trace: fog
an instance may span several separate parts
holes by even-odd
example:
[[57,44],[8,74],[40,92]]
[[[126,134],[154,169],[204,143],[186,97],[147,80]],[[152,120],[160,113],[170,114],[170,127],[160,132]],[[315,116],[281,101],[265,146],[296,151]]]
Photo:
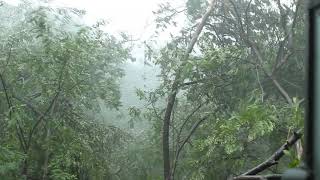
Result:
[[[304,122],[306,60],[304,51],[306,42],[305,29],[305,4],[298,0],[275,1],[271,0],[245,0],[241,1],[207,0],[180,0],[176,1],[146,0],[0,0],[0,172],[0,176],[9,179],[76,180],[200,180],[241,179],[245,175],[257,175],[262,178],[273,176],[279,177],[289,168],[299,167],[303,162],[304,147],[302,141]],[[263,162],[269,166],[262,167],[258,165]]]

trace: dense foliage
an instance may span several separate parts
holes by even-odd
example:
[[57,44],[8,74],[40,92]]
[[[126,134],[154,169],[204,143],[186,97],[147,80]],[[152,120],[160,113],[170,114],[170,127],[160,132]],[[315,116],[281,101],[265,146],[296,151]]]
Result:
[[[32,3],[24,2],[17,7],[2,3],[0,7],[0,100],[0,176],[6,179],[81,179],[135,179],[139,180],[174,179],[226,179],[240,174],[253,167],[266,159],[296,130],[303,129],[305,65],[304,58],[304,47],[306,43],[305,30],[304,4],[303,0],[291,0],[284,3],[279,0],[220,0],[209,2],[202,0],[185,0],[183,6],[175,7],[168,3],[161,4],[158,10],[154,11],[157,35],[176,25],[182,15],[186,18],[179,34],[171,34],[171,39],[164,47],[157,44],[157,36],[146,43],[146,63],[153,65],[159,69],[159,83],[156,89],[137,89],[136,94],[144,106],[136,107],[121,107],[120,79],[126,74],[123,67],[131,59],[130,50],[126,44],[126,35],[121,40],[101,30],[102,22],[90,27],[82,23],[83,11],[69,8],[53,8],[47,2],[38,7]],[[270,168],[263,173],[282,173],[286,168],[298,166],[301,160],[301,140],[291,151],[285,151],[286,155],[277,165]],[[123,127],[108,123],[113,116],[107,114],[117,112],[119,109],[128,111],[125,116],[117,117],[128,122],[129,126]],[[142,122],[145,126],[138,131],[133,124]],[[102,113],[101,104],[109,110]]]
[[31,4],[26,3],[16,7],[5,6],[1,7],[1,75],[1,101],[0,105],[1,125],[1,142],[0,175],[9,179],[19,179],[23,177],[30,179],[85,179],[89,177],[96,179],[103,179],[110,178],[113,172],[110,164],[116,165],[117,160],[112,158],[114,151],[128,141],[128,134],[120,129],[106,125],[102,119],[98,119],[93,115],[99,111],[98,100],[102,101],[110,108],[118,108],[120,105],[119,78],[124,75],[121,66],[129,55],[128,49],[124,48],[121,42],[99,29],[99,24],[94,27],[87,27],[77,21],[83,12],[71,9],[54,9],[45,6],[35,7]]
[[[160,138],[154,139],[158,147],[168,146],[170,154],[162,157],[170,161],[169,165],[165,163],[164,167],[170,170],[170,179],[225,179],[233,175],[238,175],[253,167],[268,158],[288,137],[290,133],[303,127],[304,76],[305,72],[304,51],[305,40],[304,29],[304,5],[302,1],[292,1],[286,2],[262,0],[224,1],[213,1],[210,15],[206,20],[193,52],[186,56],[192,37],[192,33],[197,34],[196,27],[201,25],[200,21],[206,9],[210,5],[208,1],[194,0],[187,0],[185,10],[172,7],[168,4],[163,4],[161,9],[155,12],[158,17],[157,22],[160,30],[164,30],[175,23],[175,16],[180,12],[184,12],[187,18],[187,22],[180,35],[172,35],[172,41],[154,55],[153,62],[161,67],[161,83],[158,89],[153,92],[146,92],[145,99],[154,105],[150,107],[150,113],[155,112],[161,117],[165,117],[165,112],[172,109],[169,125],[169,143]],[[265,173],[282,173],[286,167],[295,167],[300,160],[301,150],[297,149],[279,164]],[[153,121],[154,128],[149,132],[155,136],[164,131],[166,122],[161,122],[156,117]],[[169,102],[173,96],[174,105],[171,109],[170,102],[164,106],[162,102],[156,106],[158,101],[166,97]]]

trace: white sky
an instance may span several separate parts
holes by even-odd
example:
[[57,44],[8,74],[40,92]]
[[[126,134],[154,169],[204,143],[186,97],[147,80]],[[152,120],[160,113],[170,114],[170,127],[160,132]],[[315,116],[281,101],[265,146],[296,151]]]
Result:
[[[106,20],[108,23],[105,29],[108,32],[115,33],[124,32],[130,35],[132,35],[132,39],[139,39],[140,43],[144,41],[149,39],[154,34],[155,30],[154,16],[152,12],[157,10],[160,3],[167,2],[164,0],[50,0],[51,3],[57,6],[73,7],[78,9],[82,9],[86,11],[85,21],[89,24],[93,24],[98,20]],[[139,64],[143,61],[144,55],[144,48],[135,47],[131,53],[136,57],[138,61],[133,64]],[[177,33],[179,30],[179,28],[170,28],[169,30],[161,34],[161,38],[159,38],[159,43],[164,43],[170,39],[169,33]],[[177,0],[171,3],[177,4],[183,2],[183,0]]]
[[[105,20],[108,22],[107,29],[108,32],[126,32],[132,35],[136,38],[139,37],[146,32],[150,24],[152,24],[154,16],[153,17],[152,11],[157,10],[158,6],[161,2],[166,2],[163,0],[49,0],[50,4],[55,5],[53,6],[71,7],[87,11],[86,12],[85,20],[88,24],[92,24],[99,20]],[[3,0],[6,2],[14,5],[18,4],[20,0]]]
[[141,36],[146,30],[147,26],[152,22],[152,10],[157,9],[158,5],[162,0],[51,0],[55,5],[62,6],[73,7],[86,10],[87,14],[85,17],[85,21],[90,24],[102,19],[107,21],[109,24],[106,28],[112,28],[107,30],[113,32],[118,32],[123,31],[128,33],[137,37]]

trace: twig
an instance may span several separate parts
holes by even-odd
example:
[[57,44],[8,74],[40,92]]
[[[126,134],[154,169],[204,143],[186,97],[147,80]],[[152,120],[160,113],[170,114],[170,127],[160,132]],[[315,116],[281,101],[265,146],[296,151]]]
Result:
[[259,73],[257,66],[256,66],[255,70],[256,69],[257,80],[261,91],[261,100],[263,103],[264,99],[264,90],[260,80]]

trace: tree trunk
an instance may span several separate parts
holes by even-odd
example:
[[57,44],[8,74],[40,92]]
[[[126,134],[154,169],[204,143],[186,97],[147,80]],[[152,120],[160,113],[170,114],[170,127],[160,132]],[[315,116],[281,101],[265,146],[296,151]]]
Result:
[[47,180],[48,168],[49,155],[50,151],[49,153],[49,148],[50,132],[50,127],[47,127],[45,142],[46,144],[45,154],[43,168],[43,173],[42,180]]
[[168,102],[166,107],[165,114],[163,122],[163,132],[162,136],[163,150],[164,172],[164,179],[167,180],[172,180],[171,176],[170,159],[170,144],[169,139],[170,121],[173,108],[178,91],[180,83],[184,81],[181,79],[181,75],[183,67],[185,66],[188,58],[193,49],[194,46],[197,41],[200,34],[208,18],[213,10],[214,2],[214,0],[212,0],[210,5],[208,9],[202,18],[201,22],[199,23],[195,32],[187,48],[181,61],[182,62],[180,66],[180,67],[176,73],[174,81],[171,87],[171,91],[169,96],[168,98]]
[[174,91],[169,97],[164,119],[163,126],[163,151],[164,169],[164,174],[165,180],[169,180],[171,179],[170,174],[171,171],[170,166],[170,161],[169,136],[170,121],[172,109],[173,108],[176,96],[176,91]]
[[28,162],[26,158],[23,162],[21,172],[22,178],[28,179]]

